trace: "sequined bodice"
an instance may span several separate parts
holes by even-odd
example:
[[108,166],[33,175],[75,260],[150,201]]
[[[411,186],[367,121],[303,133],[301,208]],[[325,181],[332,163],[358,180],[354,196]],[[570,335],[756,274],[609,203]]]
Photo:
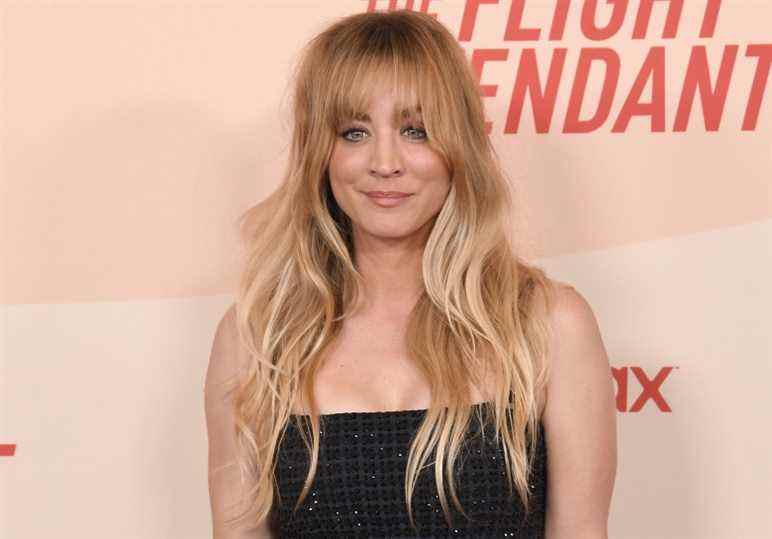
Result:
[[546,444],[541,423],[534,467],[530,474],[531,512],[526,515],[516,490],[509,499],[502,442],[494,443],[492,426],[487,426],[484,443],[475,416],[471,417],[468,435],[456,461],[456,486],[461,505],[471,520],[467,521],[448,498],[453,526],[448,528],[439,500],[434,477],[434,452],[429,456],[427,468],[420,473],[413,495],[413,512],[418,532],[410,527],[404,496],[405,471],[410,443],[425,414],[425,409],[382,412],[346,412],[321,416],[320,451],[316,477],[303,503],[293,515],[292,511],[306,477],[308,456],[299,431],[291,420],[279,449],[276,470],[278,488],[272,512],[272,530],[277,537],[319,538],[324,537],[482,537],[543,538],[546,503]]

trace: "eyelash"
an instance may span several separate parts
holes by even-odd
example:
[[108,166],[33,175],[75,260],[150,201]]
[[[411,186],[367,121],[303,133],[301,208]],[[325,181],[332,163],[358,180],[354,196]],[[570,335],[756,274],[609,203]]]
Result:
[[[339,135],[350,142],[358,142],[358,140],[352,140],[346,138],[348,134],[358,131],[364,132],[367,131],[363,128],[358,127],[354,127],[345,130]],[[425,129],[419,127],[413,126],[408,126],[403,129],[408,130],[415,130],[423,133],[423,137],[416,140],[427,140],[427,134]]]

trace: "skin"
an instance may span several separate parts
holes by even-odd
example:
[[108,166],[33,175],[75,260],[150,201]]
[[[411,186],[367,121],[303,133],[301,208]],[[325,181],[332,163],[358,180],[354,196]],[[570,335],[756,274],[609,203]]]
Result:
[[[409,309],[421,289],[420,268],[422,250],[435,216],[441,208],[449,188],[449,174],[442,160],[417,132],[392,123],[394,100],[390,93],[376,94],[369,111],[370,122],[347,124],[336,141],[330,164],[331,188],[338,203],[352,221],[358,267],[367,281],[367,301],[361,313],[348,320],[327,364],[320,372],[316,395],[323,410],[331,411],[426,408],[430,396],[406,357],[402,338]],[[549,318],[553,331],[552,372],[546,394],[536,397],[550,450],[549,460],[547,534],[548,538],[577,537],[606,538],[607,519],[616,469],[616,415],[609,361],[594,313],[585,298],[571,286],[561,282],[553,311],[542,315]],[[395,208],[379,208],[361,192],[374,189],[415,192],[409,203]],[[375,371],[379,373],[379,386],[368,388],[366,399],[362,389]],[[486,397],[478,392],[477,402]]]
[[542,417],[548,451],[548,489],[545,534],[546,539],[604,539],[608,538],[607,525],[617,466],[617,434],[615,397],[610,365],[595,315],[587,300],[573,287],[559,282],[559,290],[552,311],[543,314],[548,319],[552,329],[550,362],[552,370],[547,385],[546,402]]
[[[351,219],[356,249],[356,263],[367,282],[367,300],[361,312],[344,323],[344,329],[324,368],[320,370],[316,390],[322,412],[427,408],[430,395],[418,372],[411,367],[402,339],[409,311],[422,286],[420,266],[423,246],[450,187],[448,172],[442,160],[416,132],[404,129],[412,124],[392,125],[394,101],[390,93],[379,93],[371,103],[369,122],[356,122],[343,128],[344,135],[336,140],[330,164],[331,187],[337,202]],[[610,365],[594,312],[585,298],[572,286],[560,282],[553,311],[539,313],[550,321],[552,333],[552,371],[546,392],[536,397],[549,448],[548,505],[546,520],[546,538],[607,538],[607,521],[616,470],[616,410]],[[396,190],[416,193],[408,203],[396,208],[379,208],[361,192],[369,190]],[[476,391],[475,402],[487,399],[483,391]],[[372,372],[378,372],[378,385],[372,388]],[[345,133],[350,126],[358,130]]]
[[[404,340],[407,317],[421,290],[421,256],[434,219],[445,201],[451,183],[442,159],[425,142],[425,134],[412,122],[392,123],[394,100],[391,93],[376,93],[368,111],[370,119],[344,125],[335,143],[329,167],[333,196],[352,222],[357,266],[366,280],[366,294],[354,315],[344,321],[343,329],[317,374],[315,392],[320,413],[428,408],[431,399],[426,382],[410,362]],[[594,313],[585,298],[569,284],[558,283],[558,292],[552,311],[539,313],[552,325],[551,372],[546,391],[537,396],[538,411],[544,427],[548,449],[548,493],[545,536],[549,539],[606,539],[608,515],[616,471],[616,410],[609,362]],[[235,449],[229,436],[234,422],[229,406],[215,392],[216,382],[247,366],[247,354],[238,347],[233,306],[222,319],[215,336],[207,378],[210,389],[207,414],[212,466],[235,459]],[[211,479],[214,522],[221,512],[220,505],[240,488],[234,470]],[[395,208],[379,208],[363,192],[373,190],[414,192],[407,202]],[[215,539],[271,537],[266,525],[253,532],[228,531],[215,525]],[[488,400],[489,394],[473,389],[473,401]]]
[[[441,156],[430,146],[420,118],[402,118],[396,113],[395,95],[386,89],[374,94],[364,117],[344,123],[337,134],[329,165],[331,190],[338,204],[351,220],[355,248],[355,263],[367,283],[364,294],[351,316],[344,321],[341,333],[330,346],[315,381],[316,399],[322,413],[356,410],[394,410],[428,408],[430,400],[429,384],[409,359],[405,338],[408,315],[423,289],[421,267],[423,250],[435,218],[445,202],[450,188],[450,174]],[[373,190],[406,192],[412,195],[399,206],[383,208],[364,193]],[[378,387],[373,387],[373,372],[378,372]]]
[[[396,102],[392,92],[382,91],[375,94],[368,111],[369,121],[352,121],[343,125],[335,141],[329,165],[329,173],[332,191],[337,203],[351,219],[356,250],[355,263],[367,281],[367,306],[411,304],[422,289],[420,265],[423,249],[435,217],[443,206],[450,188],[450,174],[441,157],[427,142],[427,135],[420,122],[407,119],[392,123]],[[363,193],[371,190],[413,192],[405,204],[392,208],[381,208]]]

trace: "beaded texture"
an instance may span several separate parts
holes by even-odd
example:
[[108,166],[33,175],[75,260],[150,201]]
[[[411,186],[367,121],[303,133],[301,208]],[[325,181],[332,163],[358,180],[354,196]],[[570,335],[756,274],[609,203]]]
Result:
[[438,496],[434,476],[434,450],[419,475],[412,497],[413,514],[417,531],[410,526],[404,496],[405,473],[410,444],[426,413],[426,409],[376,412],[347,412],[321,415],[319,461],[312,486],[298,510],[293,514],[294,505],[299,496],[308,471],[308,453],[294,420],[289,423],[279,449],[276,470],[277,489],[271,516],[271,528],[277,537],[321,538],[334,537],[402,537],[406,538],[461,537],[487,538],[491,537],[542,538],[544,534],[547,477],[546,450],[543,427],[540,423],[534,466],[530,473],[531,511],[527,516],[516,491],[509,498],[502,441],[495,445],[492,425],[487,425],[483,442],[475,413],[471,415],[469,429],[456,461],[456,490],[462,506],[470,520],[460,513],[451,500],[447,483],[445,487],[453,525],[448,527]]

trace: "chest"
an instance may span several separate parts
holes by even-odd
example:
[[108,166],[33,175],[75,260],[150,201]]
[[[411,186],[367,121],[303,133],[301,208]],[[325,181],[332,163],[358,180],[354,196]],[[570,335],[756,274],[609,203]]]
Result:
[[353,410],[393,410],[425,408],[429,406],[430,394],[428,381],[408,353],[406,338],[407,316],[382,314],[350,318],[346,320],[340,333],[325,351],[320,369],[316,373],[314,388],[318,405],[321,413],[330,413]]
[[[341,331],[324,352],[321,365],[315,376],[314,387],[315,396],[320,414],[355,411],[413,410],[429,408],[431,397],[429,381],[409,354],[406,338],[408,315],[388,314],[353,317],[345,320]],[[472,385],[470,389],[472,402],[491,400],[493,380],[485,380],[480,388]],[[540,417],[546,400],[546,396],[542,390],[537,396]],[[294,413],[305,413],[311,407],[306,403],[301,403]]]

